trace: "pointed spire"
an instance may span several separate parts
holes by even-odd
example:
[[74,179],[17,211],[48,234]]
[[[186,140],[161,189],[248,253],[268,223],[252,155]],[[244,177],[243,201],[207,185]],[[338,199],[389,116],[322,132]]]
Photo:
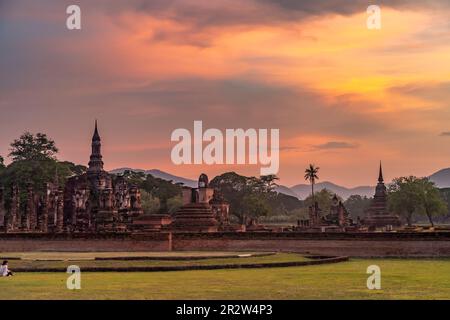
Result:
[[380,160],[379,175],[378,182],[381,183],[383,183],[384,182],[382,170],[382,164]]
[[103,171],[103,164],[101,152],[101,141],[100,136],[98,132],[98,127],[97,120],[95,120],[95,127],[93,136],[92,141],[92,152],[90,158],[90,160],[88,166],[88,172],[94,173],[98,172]]
[[95,121],[95,128],[92,140],[95,141],[99,141],[101,140],[98,132],[98,127],[97,118]]

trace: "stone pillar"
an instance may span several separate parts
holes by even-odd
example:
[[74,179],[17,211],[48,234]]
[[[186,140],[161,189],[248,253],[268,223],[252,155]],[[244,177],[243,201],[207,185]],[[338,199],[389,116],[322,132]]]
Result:
[[107,188],[101,191],[101,198],[100,209],[105,210],[112,210],[113,206],[113,190],[109,188]]
[[40,206],[40,212],[38,220],[38,227],[39,231],[46,233],[48,232],[48,198],[47,196],[43,196],[41,197]]
[[63,232],[64,230],[64,193],[62,188],[60,187],[57,192],[57,196],[56,215],[56,232]]
[[141,196],[139,188],[137,186],[133,185],[130,189],[130,215],[133,217],[137,217],[143,215],[143,211],[141,201]]
[[27,194],[26,215],[26,230],[31,231],[35,231],[37,227],[37,208],[35,200],[35,196],[34,192],[33,187],[30,183],[27,188]]
[[134,210],[142,210],[141,199],[140,191],[138,187],[133,185],[130,189],[131,203],[131,209]]
[[51,191],[50,187],[48,183],[47,182],[44,186],[45,193],[40,198],[39,205],[38,226],[38,230],[42,232],[47,233],[48,231],[48,221],[49,199]]
[[9,210],[6,215],[6,231],[8,232],[12,232],[17,231],[20,225],[20,209],[19,194],[19,190],[16,184],[13,184],[11,188],[11,205]]

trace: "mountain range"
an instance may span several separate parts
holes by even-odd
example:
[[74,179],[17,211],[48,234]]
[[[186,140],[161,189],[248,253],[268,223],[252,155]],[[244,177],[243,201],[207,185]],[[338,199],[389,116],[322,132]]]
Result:
[[146,170],[142,169],[136,169],[128,168],[124,167],[126,168],[120,168],[110,171],[110,173],[115,174],[120,174],[127,170],[130,170],[136,172],[143,172],[146,174],[150,174],[156,178],[158,178],[169,181],[173,181],[173,183],[182,183],[186,186],[193,188],[197,186],[197,181],[195,180],[185,178],[173,175],[157,169]]
[[439,188],[450,188],[450,168],[446,168],[441,170],[440,170],[430,176],[429,175],[429,179],[435,183]]
[[[325,188],[345,199],[352,195],[358,195],[372,197],[374,193],[374,186],[362,186],[351,188],[340,186],[328,181],[320,182],[315,185],[315,190],[319,191]],[[111,170],[110,173],[117,174],[123,173],[126,170],[131,170],[137,172],[143,172],[146,174],[151,174],[152,176],[176,183],[182,183],[187,186],[192,187],[196,187],[198,181],[174,175],[157,169],[146,170],[142,169],[122,168]],[[280,193],[296,197],[300,199],[304,199],[310,195],[311,191],[311,186],[308,184],[298,184],[291,187],[281,185],[277,186],[275,190]],[[450,188],[450,168],[446,168],[438,171],[435,173],[429,176],[429,179],[435,183],[439,188]]]
[[[352,195],[359,195],[363,196],[372,197],[374,193],[374,186],[361,186],[353,188],[348,188],[341,186],[335,184],[331,182],[326,181],[324,182],[320,182],[315,184],[315,190],[319,191],[323,189],[327,189],[345,199]],[[290,188],[300,199],[304,199],[311,194],[311,188],[310,184],[299,184]]]

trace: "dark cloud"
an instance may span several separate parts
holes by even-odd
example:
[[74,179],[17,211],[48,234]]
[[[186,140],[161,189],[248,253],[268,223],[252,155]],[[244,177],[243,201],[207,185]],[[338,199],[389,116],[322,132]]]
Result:
[[[125,3],[113,3],[100,1],[105,9],[112,14],[114,19],[123,12],[130,11],[159,18],[170,19],[184,25],[186,29],[179,31],[158,31],[152,40],[167,41],[200,47],[209,47],[214,40],[215,35],[214,30],[222,27],[245,28],[264,25],[279,25],[293,22],[297,23],[311,18],[315,18],[326,15],[349,15],[366,12],[367,7],[374,3],[366,0],[255,0],[234,1],[222,0],[209,1],[195,0],[191,1],[181,0],[132,0]],[[415,10],[448,8],[450,4],[449,0],[431,0],[426,2],[417,0],[388,0],[376,2],[382,7],[387,7],[399,9],[410,9]],[[90,1],[85,0],[87,5],[92,5]],[[194,35],[202,33],[200,38]]]
[[[357,13],[363,13],[371,2],[366,0],[239,0],[232,1],[226,0],[216,0],[212,1],[202,0],[136,0],[120,1],[98,0],[78,0],[77,4],[82,8],[83,17],[94,17],[98,15],[109,16],[111,21],[121,27],[126,28],[128,24],[120,18],[130,12],[155,18],[169,19],[184,26],[183,30],[171,31],[157,29],[151,40],[166,41],[200,47],[209,47],[214,40],[216,28],[231,27],[247,28],[264,25],[279,25],[291,22],[299,22],[307,19],[331,14],[342,15],[351,15]],[[15,8],[20,8],[20,10],[36,17],[43,17],[43,13],[51,11],[64,13],[65,6],[72,4],[70,1],[44,0],[35,3],[23,0],[7,1],[8,5],[3,5],[0,15],[7,16],[9,12]],[[382,7],[391,7],[401,9],[436,9],[450,6],[449,0],[432,0],[427,2],[415,0],[389,0],[376,3]],[[203,33],[199,38],[198,33]],[[0,1],[0,5],[4,2]]]
[[[296,20],[309,17],[331,14],[348,15],[365,12],[368,6],[374,4],[385,7],[404,9],[415,9],[424,8],[437,9],[445,7],[449,7],[450,3],[446,0],[431,0],[427,1],[417,0],[385,0],[376,2],[365,0],[252,0],[219,0],[213,1],[197,0],[190,1],[182,0],[130,0],[125,3],[106,1],[95,1],[110,10],[133,10],[144,14],[157,15],[194,22],[197,26],[202,26],[257,23],[278,22],[282,19],[291,19]],[[90,1],[84,0],[80,3],[93,3]]]
[[414,9],[427,7],[431,8],[448,7],[449,3],[445,0],[433,0],[425,2],[421,0],[392,0],[376,1],[376,2],[365,0],[354,0],[350,1],[346,0],[316,0],[312,1],[308,0],[263,0],[263,2],[267,2],[289,11],[302,12],[307,15],[320,15],[329,14],[350,15],[356,13],[365,12],[368,6],[374,4],[380,6],[381,8],[386,7],[395,8]]
[[442,132],[440,135],[440,136],[445,137],[450,137],[450,131],[445,131],[447,132]]
[[206,1],[199,0],[195,1],[177,0],[130,0],[126,5],[120,4],[120,8],[127,7],[142,13],[153,14],[162,14],[177,19],[189,20],[200,26],[235,24],[278,22],[282,19],[291,19],[296,21],[303,18],[330,14],[349,15],[366,12],[367,6],[375,4],[384,7],[403,9],[419,9],[428,8],[433,9],[448,8],[450,4],[448,0],[431,0],[427,1],[417,0],[385,0],[376,2],[365,0],[252,0],[230,1],[226,0]]
[[319,150],[323,150],[342,149],[353,149],[359,147],[355,144],[346,142],[338,141],[331,141],[326,143],[317,145],[314,146],[314,149]]

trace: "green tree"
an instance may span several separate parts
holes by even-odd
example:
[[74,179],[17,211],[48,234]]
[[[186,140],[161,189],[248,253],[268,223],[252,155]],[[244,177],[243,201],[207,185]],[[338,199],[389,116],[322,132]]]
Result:
[[344,205],[350,213],[355,220],[358,217],[362,218],[366,216],[366,212],[369,207],[370,207],[372,199],[365,196],[363,197],[360,195],[351,195],[348,199],[344,201]]
[[[221,193],[226,201],[230,204],[230,215],[233,215],[240,223],[244,222],[246,215],[249,215],[248,210],[252,212],[250,215],[287,215],[294,211],[303,207],[303,202],[294,197],[278,193],[273,190],[274,181],[277,180],[276,176],[263,176],[260,178],[242,176],[234,172],[228,172],[216,177],[210,181],[210,186]],[[268,210],[253,210],[257,203],[263,203],[268,206]],[[247,201],[252,201],[251,208]]]
[[25,133],[15,140],[10,144],[11,147],[9,156],[14,162],[19,161],[31,161],[52,160],[56,159],[55,155],[57,154],[58,150],[55,145],[55,142],[47,137],[47,135],[42,133],[38,133],[34,135],[26,131]]
[[244,215],[242,206],[244,197],[253,190],[254,191],[253,183],[250,183],[254,180],[249,180],[249,178],[239,175],[234,172],[228,172],[216,177],[210,181],[210,186],[215,189],[221,192],[224,198],[229,202],[230,206],[230,214],[234,215],[240,220],[242,220]]
[[267,198],[262,195],[263,194],[259,194],[253,193],[255,194],[248,194],[243,197],[242,210],[243,214],[239,217],[241,218],[241,223],[245,223],[245,217],[257,218],[256,219],[262,216],[266,216],[272,211],[269,204]]
[[[138,172],[130,170],[126,170],[122,175],[128,183],[133,184],[137,186],[142,190],[147,192],[154,199],[159,201],[159,213],[167,214],[171,209],[168,205],[168,200],[179,196],[181,200],[181,186],[177,184],[173,184],[171,181],[163,180],[165,179],[156,178],[150,174],[146,174],[143,172]],[[171,199],[173,205],[175,200]]]
[[68,161],[61,161],[63,162],[58,162],[60,167],[69,169],[67,170],[73,175],[81,175],[87,172],[87,167],[83,165],[78,165]]
[[158,213],[160,208],[160,203],[159,199],[153,196],[148,192],[144,190],[141,190],[141,203],[144,213],[145,214],[149,215]]
[[443,188],[439,190],[442,198],[446,204],[448,209],[446,214],[442,219],[443,222],[448,222],[448,221],[450,217],[450,188]]
[[168,181],[158,178],[156,178],[149,174],[143,182],[141,186],[143,189],[151,193],[152,195],[160,200],[160,213],[164,214],[169,212],[170,210],[168,202],[169,199],[179,196],[181,197],[181,188],[178,184],[174,184],[170,181]]
[[58,182],[60,186],[63,186],[69,176],[74,175],[73,168],[78,167],[73,164],[68,162],[57,162],[56,160],[48,159],[47,160],[33,161],[24,161],[26,160],[12,162],[0,173],[0,184],[4,186],[6,198],[8,199],[10,195],[10,186],[15,184],[19,187],[21,203],[26,202],[26,191],[28,184],[32,184],[34,191],[38,194],[43,194],[45,191],[45,183],[54,182]]
[[5,168],[6,168],[4,164],[4,159],[1,155],[0,158],[0,178],[1,176],[1,175]]
[[[315,193],[315,196],[313,201],[312,195],[308,196],[305,200],[305,203],[314,203],[314,201],[318,203],[319,207],[322,211],[323,213],[327,213],[331,210],[330,209],[334,195],[334,193],[329,190],[325,188]],[[341,201],[343,200],[339,197],[338,197]]]
[[128,181],[127,182],[131,184],[140,186],[146,179],[146,175],[144,172],[138,171],[129,170],[125,170],[122,175],[124,179]]
[[51,182],[57,182],[62,186],[65,182],[67,178],[75,174],[86,172],[86,167],[77,165],[70,162],[57,162],[56,157],[57,149],[54,142],[44,134],[39,133],[35,136],[29,133],[25,133],[18,139],[11,143],[11,151],[10,155],[13,160],[7,167],[0,170],[0,184],[4,186],[7,200],[10,195],[10,185],[16,184],[19,188],[21,201],[23,204],[26,200],[26,191],[28,184],[32,184],[34,190],[37,194],[41,194],[45,191],[44,184]]
[[442,198],[438,188],[436,188],[435,184],[427,178],[423,178],[419,180],[420,188],[420,195],[422,207],[422,212],[427,216],[432,227],[434,227],[433,216],[443,215],[448,211],[447,205],[443,198]]
[[276,186],[277,188],[278,184],[275,182],[280,178],[273,174],[270,175],[261,176],[260,178],[261,182],[262,182],[266,189],[266,191],[273,191]]
[[318,175],[317,175],[320,168],[315,166],[314,164],[310,164],[308,168],[305,170],[305,174],[304,176],[305,180],[310,182],[312,191],[311,196],[312,194],[312,203],[314,204],[315,202],[314,187],[316,180],[320,180],[319,179]]
[[404,216],[407,222],[408,226],[412,225],[413,214],[418,213],[421,208],[423,199],[421,195],[421,184],[420,179],[414,176],[405,177],[395,178],[388,188],[388,198],[389,208],[398,214]]

